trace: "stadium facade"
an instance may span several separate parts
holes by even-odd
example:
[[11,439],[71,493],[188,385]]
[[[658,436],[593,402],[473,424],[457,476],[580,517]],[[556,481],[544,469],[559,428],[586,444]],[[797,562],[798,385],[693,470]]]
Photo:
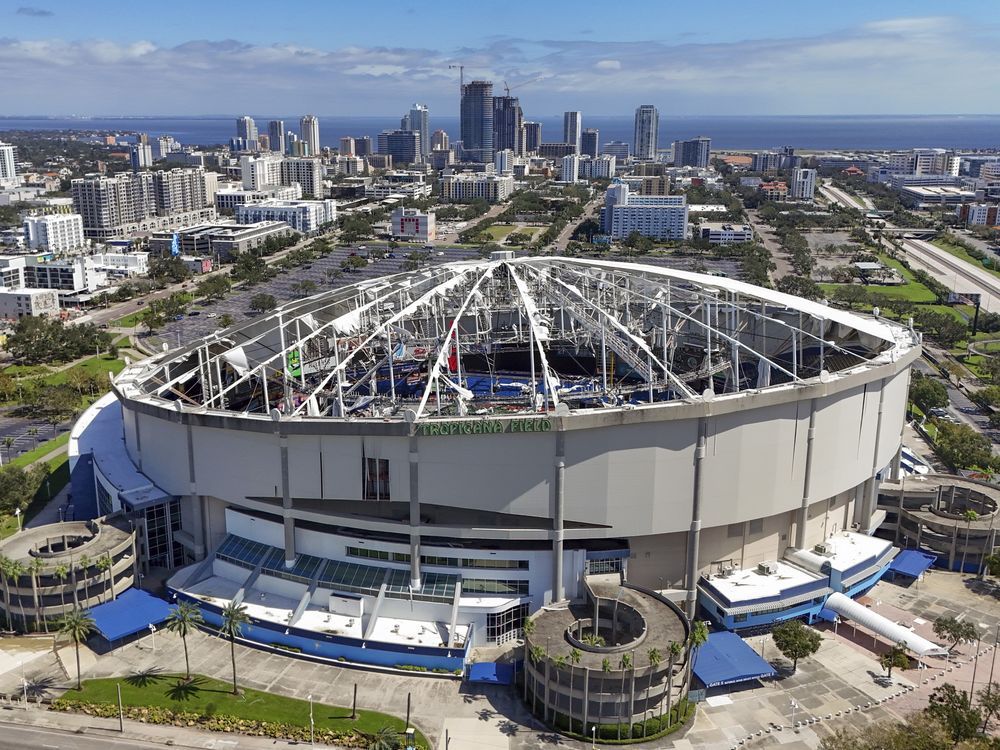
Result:
[[[892,557],[891,545],[865,546],[882,519],[876,505],[880,476],[898,464],[910,365],[919,353],[919,337],[909,328],[723,278],[636,264],[565,258],[518,258],[502,252],[487,260],[446,264],[354,284],[284,305],[269,314],[125,368],[111,393],[85,414],[74,431],[70,454],[93,462],[100,511],[164,518],[153,542],[142,523],[143,559],[175,570],[168,584],[175,597],[199,601],[210,621],[228,600],[246,602],[253,618],[252,638],[335,658],[451,669],[460,666],[464,648],[518,638],[524,618],[549,603],[586,598],[586,576],[613,573],[674,599],[691,615],[699,605],[714,619],[738,628],[739,614],[723,609],[728,576],[741,570],[778,578],[776,562],[823,571],[823,564],[789,555],[835,556],[834,546],[850,546],[845,576],[863,574],[850,593],[877,580]],[[784,592],[770,590],[770,611],[780,611]]]

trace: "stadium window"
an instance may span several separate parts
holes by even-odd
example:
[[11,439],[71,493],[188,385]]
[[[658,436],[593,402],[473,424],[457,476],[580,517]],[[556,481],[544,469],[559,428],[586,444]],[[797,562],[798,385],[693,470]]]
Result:
[[738,523],[736,524],[729,524],[727,527],[727,538],[739,538],[743,536],[744,530],[744,523]]
[[363,457],[363,476],[364,500],[388,501],[390,496],[389,461],[385,459]]
[[763,519],[754,519],[749,522],[749,534],[758,534],[763,532]]

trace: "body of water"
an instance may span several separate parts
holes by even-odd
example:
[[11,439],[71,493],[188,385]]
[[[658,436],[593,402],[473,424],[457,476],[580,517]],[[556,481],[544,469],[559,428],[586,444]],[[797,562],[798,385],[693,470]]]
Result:
[[[673,116],[661,112],[659,137],[661,149],[674,140],[704,135],[710,137],[715,149],[764,149],[784,145],[810,150],[897,149],[932,147],[964,149],[1000,148],[1000,115],[870,116]],[[145,132],[152,136],[169,134],[183,144],[200,145],[224,144],[235,135],[235,117],[207,116],[201,117],[59,118],[0,117],[0,130],[68,130],[122,133]],[[374,142],[380,130],[398,128],[398,120],[392,117],[320,116],[321,143],[335,148],[341,136],[370,136]],[[583,128],[599,128],[601,143],[633,140],[633,119],[629,116],[588,116],[584,113]],[[562,142],[562,116],[535,117],[541,123],[543,142]],[[434,117],[432,112],[430,130],[444,129],[453,141],[459,138],[459,118],[451,116]],[[286,130],[298,131],[298,116],[283,117]],[[274,117],[255,116],[260,132],[267,133],[267,122]]]

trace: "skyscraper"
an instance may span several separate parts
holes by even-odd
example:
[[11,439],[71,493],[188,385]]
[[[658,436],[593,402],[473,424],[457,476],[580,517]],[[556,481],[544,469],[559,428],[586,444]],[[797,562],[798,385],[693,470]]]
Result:
[[244,147],[248,150],[254,151],[258,149],[258,131],[254,119],[248,116],[242,116],[236,120],[236,127],[237,139],[242,139]]
[[582,131],[581,138],[580,154],[588,156],[596,159],[599,154],[599,129],[589,128]]
[[462,87],[461,106],[461,137],[463,145],[463,158],[483,163],[492,163],[494,154],[493,103],[492,81],[471,81]]
[[304,115],[300,121],[300,138],[308,145],[309,156],[318,156],[320,152],[319,122],[317,117],[313,115]]
[[130,151],[130,163],[132,171],[135,171],[152,166],[153,160],[151,145],[140,143],[132,144]]
[[639,160],[652,160],[656,157],[659,121],[658,112],[654,105],[645,104],[638,107],[635,112],[634,135],[634,146],[633,153],[635,158]]
[[361,157],[367,156],[373,153],[372,145],[370,136],[363,136],[361,137],[354,137],[354,143],[355,155]]
[[449,135],[443,130],[435,130],[431,137],[431,150],[446,150],[450,147]]
[[10,144],[0,142],[0,188],[10,188],[19,186],[19,179],[16,170],[16,147]]
[[272,151],[282,154],[286,152],[285,127],[283,120],[273,120],[269,122],[268,128],[269,144]]
[[409,112],[403,119],[404,125],[402,129],[415,131],[420,135],[421,153],[424,157],[429,156],[430,150],[429,113],[427,106],[419,103],[414,103]]
[[578,111],[568,111],[564,113],[564,132],[563,143],[574,144],[576,153],[579,154],[581,145],[582,113]]
[[542,141],[542,128],[541,123],[526,120],[523,124],[525,133],[525,153],[536,153]]
[[380,154],[388,154],[392,156],[394,164],[401,164],[420,163],[422,159],[422,146],[419,131],[415,129],[384,131],[378,135],[378,150]]
[[521,155],[522,151],[521,133],[523,118],[518,98],[509,96],[498,96],[493,98],[493,143],[495,151],[510,150],[516,155]]
[[355,150],[355,138],[348,136],[340,137],[339,146],[339,154],[342,156],[354,156]]
[[693,139],[673,142],[673,160],[675,166],[689,166],[701,168],[707,168],[710,160],[711,139],[707,137],[703,136]]

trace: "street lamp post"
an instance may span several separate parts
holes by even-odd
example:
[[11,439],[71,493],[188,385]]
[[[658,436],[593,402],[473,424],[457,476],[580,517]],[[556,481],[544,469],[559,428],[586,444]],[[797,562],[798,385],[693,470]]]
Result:
[[314,724],[313,701],[313,697],[311,693],[307,697],[309,701],[309,709],[310,731],[310,742],[311,746],[315,746],[314,735]]
[[24,671],[24,665],[23,661],[20,661],[21,677],[23,696],[25,710],[28,710],[27,683]]
[[596,748],[596,725],[592,725],[591,729],[592,739],[592,748]]
[[970,690],[970,700],[973,700],[975,686],[976,676],[981,645],[981,640],[982,634],[980,630],[982,623],[977,628],[977,638],[976,653],[973,660],[974,666]]
[[148,625],[151,636],[151,650],[155,652],[155,636],[156,628],[154,624],[151,623]]
[[21,511],[20,506],[14,509],[14,514],[17,519],[18,525],[18,532],[22,532],[22,522]]

